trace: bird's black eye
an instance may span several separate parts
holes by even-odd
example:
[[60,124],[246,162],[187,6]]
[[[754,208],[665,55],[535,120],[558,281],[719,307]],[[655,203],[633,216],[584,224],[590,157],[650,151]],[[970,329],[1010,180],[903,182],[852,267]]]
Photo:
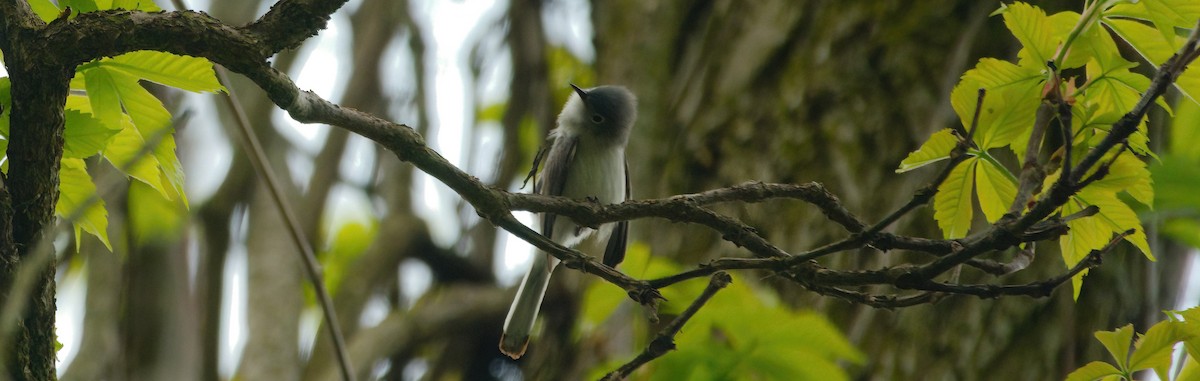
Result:
[[605,122],[605,118],[599,114],[593,114],[591,118],[592,123],[597,123],[597,124]]

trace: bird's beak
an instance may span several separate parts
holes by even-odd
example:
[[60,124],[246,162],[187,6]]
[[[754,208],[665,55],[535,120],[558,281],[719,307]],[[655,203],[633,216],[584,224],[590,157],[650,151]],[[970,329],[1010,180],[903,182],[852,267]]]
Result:
[[577,86],[573,84],[569,84],[580,97],[581,99],[586,101],[588,94],[586,91]]

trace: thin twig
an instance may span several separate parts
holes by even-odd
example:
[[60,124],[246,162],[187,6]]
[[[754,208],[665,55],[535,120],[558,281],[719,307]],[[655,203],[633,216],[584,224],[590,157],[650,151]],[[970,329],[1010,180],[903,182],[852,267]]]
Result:
[[732,282],[731,276],[725,272],[718,272],[713,274],[708,285],[698,297],[683,312],[664,328],[660,332],[641,353],[632,360],[604,376],[601,380],[610,381],[622,380],[642,365],[659,357],[675,349],[674,339],[685,323],[694,316],[697,311],[718,291]]
[[1099,266],[1103,255],[1111,251],[1124,239],[1135,232],[1133,228],[1114,236],[1104,247],[1090,252],[1074,266],[1066,272],[1054,277],[1040,281],[1017,285],[976,284],[970,285],[945,283],[930,281],[918,284],[911,288],[929,291],[977,296],[981,298],[993,298],[1011,295],[1023,295],[1035,297],[1043,297],[1048,296],[1060,285],[1082,272]]
[[284,221],[289,235],[297,249],[297,254],[301,256],[307,276],[312,284],[326,324],[328,325],[343,380],[348,381],[357,380],[351,367],[345,342],[332,300],[325,286],[321,267],[315,256],[314,251],[290,205],[286,202],[283,188],[271,167],[261,144],[251,129],[249,119],[237,98],[236,92],[230,87],[231,83],[223,67],[214,66],[219,81],[227,88],[225,100],[234,112],[238,125],[238,130],[247,151],[250,162],[258,174],[264,179],[273,203]]
[[950,155],[950,162],[937,175],[931,183],[915,192],[911,200],[900,208],[886,216],[866,230],[863,235],[869,237],[879,232],[919,206],[926,204],[936,195],[938,189],[957,165],[968,158],[965,154],[968,147],[965,143],[973,145],[973,137],[977,129],[980,114],[986,94],[986,89],[979,88],[975,110],[970,128]]
[[865,305],[876,308],[891,309],[915,306],[916,305],[932,303],[940,299],[939,293],[929,292],[923,292],[911,295],[873,294],[843,289],[838,287],[810,284],[806,284],[805,288],[822,295],[838,298],[852,303]]
[[1026,148],[1024,159],[1018,181],[1017,193],[1008,211],[1009,215],[1019,215],[1026,207],[1029,200],[1040,186],[1045,175],[1038,162],[1039,154],[1044,134],[1055,115],[1053,107],[1044,100],[1039,106],[1035,115],[1035,120]]
[[[251,128],[249,119],[237,98],[236,92],[233,88],[224,67],[214,65],[214,69],[221,84],[226,87],[226,102],[234,112],[238,126],[238,130],[249,153],[247,156],[255,169],[264,179],[272,199],[286,225],[289,234],[297,248],[307,275],[314,288],[325,322],[329,327],[329,331],[337,357],[339,369],[344,381],[355,381],[356,377],[351,366],[345,339],[330,296],[324,282],[321,267],[295,213],[286,201],[281,185],[270,166],[264,150]],[[275,14],[287,13],[273,9],[254,23],[261,23]],[[172,0],[172,4],[180,11],[188,9],[182,0]],[[329,2],[328,6],[334,7],[328,13],[341,7],[341,2]]]
[[1080,181],[1074,188],[1081,189],[1107,176],[1111,167],[1122,154],[1129,150],[1129,142],[1127,140],[1122,143],[1122,147],[1104,163],[1099,166],[1092,174]]
[[975,147],[975,144],[973,138],[978,128],[978,124],[987,90],[983,88],[979,88],[977,92],[977,98],[976,107],[972,118],[972,122],[967,134],[963,140],[970,146]]
[[1060,128],[1063,141],[1063,159],[1060,176],[1058,181],[1067,184],[1066,181],[1071,178],[1072,170],[1072,155],[1073,145],[1072,118],[1072,106],[1061,99],[1057,105]]

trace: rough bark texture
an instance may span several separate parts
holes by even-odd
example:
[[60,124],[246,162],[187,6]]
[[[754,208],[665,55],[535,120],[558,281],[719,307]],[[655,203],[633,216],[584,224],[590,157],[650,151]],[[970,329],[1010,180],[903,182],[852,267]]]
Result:
[[[10,280],[16,266],[28,261],[38,253],[53,249],[44,238],[46,229],[53,223],[55,205],[58,198],[58,180],[59,160],[62,156],[64,122],[63,109],[73,68],[48,59],[38,51],[45,48],[24,37],[25,31],[15,25],[41,23],[18,14],[5,17],[0,47],[5,53],[5,65],[11,79],[10,141],[8,145],[9,171],[4,182],[12,201],[3,208],[11,210],[11,224],[0,228],[12,232],[0,235],[0,239],[12,238],[0,244],[1,262],[6,264],[5,278]],[[50,260],[41,268],[30,292],[26,295],[4,295],[4,302],[9,297],[27,297],[26,310],[21,314],[12,348],[5,348],[4,363],[10,376],[17,379],[49,380],[55,378],[55,306],[54,261]],[[0,10],[28,9],[25,2],[15,6],[8,4]]]
[[[932,175],[926,172],[893,174],[901,159],[934,131],[954,123],[947,98],[952,85],[980,56],[1011,57],[1019,46],[1007,35],[999,18],[985,18],[994,3],[896,3],[763,1],[750,3],[720,0],[687,2],[655,1],[593,1],[600,82],[629,85],[640,97],[639,122],[629,150],[638,199],[733,185],[751,179],[796,183],[816,180],[826,185],[851,210],[870,222],[906,201]],[[1090,334],[1173,306],[1174,291],[1147,293],[1149,289],[1178,283],[1180,255],[1162,254],[1157,268],[1135,252],[1112,256],[1101,270],[1092,272],[1079,303],[1072,303],[1068,286],[1048,299],[1010,298],[994,300],[954,297],[937,304],[892,311],[849,305],[800,290],[793,283],[768,281],[798,307],[825,309],[871,361],[857,372],[867,379],[1051,379],[1104,354]],[[721,210],[743,218],[773,242],[792,253],[825,244],[846,234],[812,208],[798,203],[770,202],[762,206],[732,207]],[[651,244],[654,254],[693,264],[739,251],[706,230],[636,221],[633,237]],[[876,267],[904,262],[904,254],[865,251],[821,260],[829,268]],[[1030,280],[1063,271],[1054,243],[1045,243],[1035,264],[1009,281]],[[928,209],[903,220],[894,229],[910,235],[939,236]],[[1146,274],[1157,274],[1162,285],[1142,283]],[[966,269],[962,279],[991,279]],[[1052,12],[1072,5],[1039,4]],[[1148,295],[1156,295],[1151,308],[1142,304]]]

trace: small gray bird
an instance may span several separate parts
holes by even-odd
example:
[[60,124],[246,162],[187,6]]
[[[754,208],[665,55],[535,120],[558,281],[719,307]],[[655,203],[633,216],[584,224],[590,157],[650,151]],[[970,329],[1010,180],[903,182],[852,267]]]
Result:
[[[540,181],[535,181],[534,190],[536,194],[562,196],[577,199],[591,199],[604,204],[620,203],[631,198],[625,150],[636,115],[636,98],[629,90],[618,86],[601,86],[585,90],[571,84],[576,94],[569,98],[557,120],[558,127],[549,134],[553,141],[544,160],[535,159],[531,174],[537,170],[539,160],[545,162]],[[532,266],[524,278],[508,314],[499,346],[501,352],[515,359],[524,354],[534,322],[547,288],[551,273],[560,261],[544,252],[534,254]],[[576,248],[586,253],[594,253],[603,249],[603,264],[615,267],[625,256],[628,225],[626,221],[604,224],[597,230],[579,226],[568,218],[557,218],[552,214],[542,214],[541,219],[542,234],[565,247]]]

